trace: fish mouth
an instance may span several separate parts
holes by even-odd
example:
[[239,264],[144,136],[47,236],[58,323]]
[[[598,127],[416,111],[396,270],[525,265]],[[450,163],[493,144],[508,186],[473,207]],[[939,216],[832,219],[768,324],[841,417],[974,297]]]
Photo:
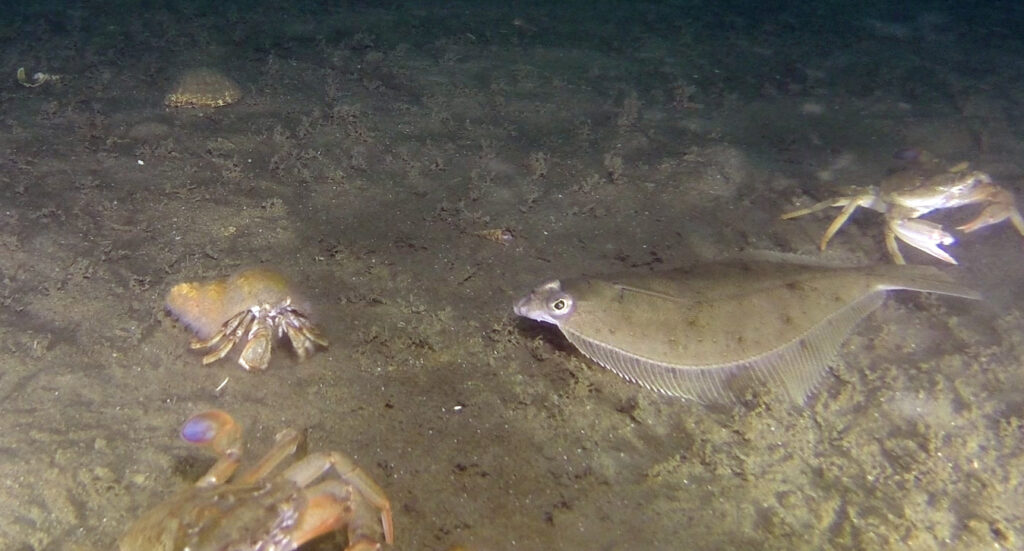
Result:
[[514,313],[518,316],[532,318],[529,313],[527,306],[531,302],[532,294],[530,294],[516,301],[513,305],[513,309]]

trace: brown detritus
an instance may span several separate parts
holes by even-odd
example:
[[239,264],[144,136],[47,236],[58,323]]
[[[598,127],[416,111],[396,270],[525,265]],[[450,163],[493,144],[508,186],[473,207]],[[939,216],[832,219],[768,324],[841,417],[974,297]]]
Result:
[[500,244],[506,246],[514,242],[515,240],[515,236],[512,231],[506,228],[496,228],[473,232],[474,235]]

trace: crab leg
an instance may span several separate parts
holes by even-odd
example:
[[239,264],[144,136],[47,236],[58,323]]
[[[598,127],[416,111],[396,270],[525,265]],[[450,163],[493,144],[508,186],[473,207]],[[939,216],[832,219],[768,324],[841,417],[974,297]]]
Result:
[[253,483],[263,478],[286,458],[294,454],[299,445],[303,441],[303,436],[295,430],[290,428],[282,431],[276,436],[274,446],[261,458],[259,462],[246,470],[233,481],[242,484],[248,484]]
[[290,479],[298,486],[305,487],[328,470],[333,469],[344,482],[352,486],[362,498],[366,499],[372,506],[381,511],[381,521],[386,543],[393,543],[394,539],[391,505],[383,490],[361,469],[347,456],[338,452],[313,454],[294,464],[282,473],[282,477]]
[[823,201],[809,207],[788,212],[781,215],[779,219],[787,220],[823,210],[827,208],[839,206],[845,206],[848,202],[850,198],[840,198]]
[[856,208],[861,207],[875,208],[877,201],[876,195],[866,194],[853,197],[845,198],[841,201],[836,201],[834,206],[840,206],[847,202],[838,216],[837,216],[826,230],[819,244],[820,250],[824,251],[829,241],[835,234],[846,222]]
[[865,207],[881,212],[885,211],[884,205],[878,200],[877,193],[872,192],[850,197],[844,197],[821,202],[807,208],[789,212],[782,215],[780,219],[789,219],[815,212],[831,207],[844,207],[830,225],[822,237],[819,246],[820,250],[825,250],[829,241],[844,224],[858,207]]
[[887,225],[884,229],[884,239],[886,247],[895,264],[904,265],[906,264],[905,259],[898,248],[898,244],[896,240],[896,233],[891,226]]
[[375,551],[380,549],[379,536],[380,529],[374,510],[354,487],[337,480],[328,480],[305,490],[307,505],[294,528],[290,530],[289,537],[296,546],[347,525],[348,545],[344,551]]
[[819,245],[819,249],[824,251],[829,241],[841,227],[846,222],[853,212],[859,206],[856,199],[851,199],[843,208],[840,213],[827,228],[820,241]]

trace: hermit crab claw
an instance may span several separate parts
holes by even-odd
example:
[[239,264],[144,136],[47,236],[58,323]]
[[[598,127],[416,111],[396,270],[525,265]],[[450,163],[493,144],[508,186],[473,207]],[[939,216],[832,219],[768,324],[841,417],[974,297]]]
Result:
[[272,329],[258,317],[249,332],[248,336],[248,340],[239,357],[238,362],[244,369],[249,370],[255,369],[260,370],[265,369],[269,364],[273,342],[273,336]]

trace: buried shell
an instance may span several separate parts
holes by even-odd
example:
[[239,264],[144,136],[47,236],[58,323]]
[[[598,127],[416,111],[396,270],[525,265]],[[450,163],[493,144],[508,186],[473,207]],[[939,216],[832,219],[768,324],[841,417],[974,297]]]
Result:
[[166,96],[165,104],[170,107],[192,107],[209,108],[223,106],[237,102],[242,96],[242,92],[238,85],[231,79],[218,71],[208,68],[197,68],[186,71],[179,79],[173,91]]
[[513,306],[517,315],[558,325],[568,340],[593,360],[627,379],[663,393],[704,402],[735,402],[742,391],[752,385],[782,387],[794,401],[802,401],[819,381],[826,366],[837,356],[840,346],[855,325],[883,302],[887,291],[901,289],[944,294],[976,299],[981,297],[935,267],[898,265],[840,268],[773,258],[769,259],[731,260],[660,272],[553,280],[536,288]]

